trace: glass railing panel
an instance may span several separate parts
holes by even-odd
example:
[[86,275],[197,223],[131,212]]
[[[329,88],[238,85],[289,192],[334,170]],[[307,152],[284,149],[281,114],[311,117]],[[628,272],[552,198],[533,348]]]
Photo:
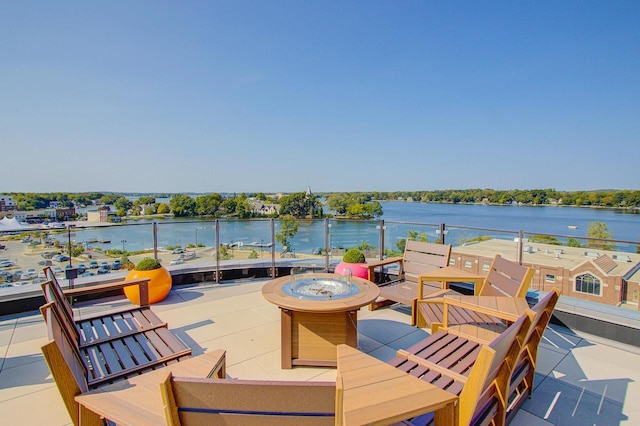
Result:
[[[265,259],[270,258],[272,241],[271,230],[271,221],[267,219],[235,220],[228,219],[219,221],[219,229],[220,234],[219,239],[221,247],[221,260],[256,258]],[[215,242],[210,245],[215,248]],[[215,239],[215,231],[213,236]]]
[[357,247],[362,249],[367,259],[375,259],[379,252],[379,221],[341,220],[331,219],[329,222],[329,252],[332,260],[340,261],[346,250]]
[[440,242],[439,225],[431,224],[412,223],[404,222],[385,222],[384,237],[384,253],[385,257],[403,256],[405,244],[407,239],[412,239],[420,241],[433,242]]

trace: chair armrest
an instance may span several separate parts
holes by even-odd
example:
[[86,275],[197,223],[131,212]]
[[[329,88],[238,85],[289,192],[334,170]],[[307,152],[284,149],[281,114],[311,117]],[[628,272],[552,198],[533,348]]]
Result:
[[126,280],[101,284],[94,284],[96,285],[89,284],[76,288],[63,290],[63,295],[71,297],[104,292],[123,288],[135,285],[139,285],[140,297],[141,306],[149,306],[148,285],[150,278],[141,278],[133,280]]
[[[444,310],[448,310],[448,306],[452,306],[475,312],[498,318],[505,321],[515,322],[524,312],[519,313],[513,312],[508,312],[498,309],[480,306],[469,302],[468,300],[474,300],[478,298],[478,296],[462,296],[459,298],[453,298],[443,297],[443,304]],[[465,297],[469,297],[471,299],[465,299]],[[504,296],[506,300],[508,297]]]
[[369,263],[367,263],[369,281],[374,282],[374,272],[375,268],[395,263],[400,263],[401,265],[403,261],[403,257],[393,257],[391,258],[384,259]]

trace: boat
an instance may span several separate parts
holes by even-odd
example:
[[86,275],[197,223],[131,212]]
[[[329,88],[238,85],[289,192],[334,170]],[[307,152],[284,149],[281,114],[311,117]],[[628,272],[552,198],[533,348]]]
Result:
[[568,228],[571,229],[576,229],[579,227],[575,225],[569,225]]

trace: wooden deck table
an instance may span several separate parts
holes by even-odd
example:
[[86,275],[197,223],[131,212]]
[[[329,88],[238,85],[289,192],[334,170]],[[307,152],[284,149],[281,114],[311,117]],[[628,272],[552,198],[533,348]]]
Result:
[[418,279],[418,300],[423,299],[423,284],[426,282],[441,282],[443,291],[449,289],[449,282],[474,282],[474,293],[478,291],[484,280],[485,276],[475,274],[450,266],[445,266],[447,267],[437,269],[421,274]]
[[[313,366],[336,367],[336,346],[341,343],[357,348],[357,312],[361,307],[369,304],[379,296],[379,290],[376,284],[364,279],[352,277],[352,283],[360,289],[357,294],[348,297],[329,300],[317,300],[303,299],[289,295],[283,290],[283,286],[291,281],[291,276],[284,276],[273,280],[264,285],[262,289],[263,298],[281,308],[281,365],[283,369],[290,369],[294,366]],[[341,278],[333,274],[320,273],[308,275],[321,279]],[[302,274],[298,279],[308,277]]]
[[174,376],[187,377],[202,377],[223,376],[225,372],[225,351],[219,349],[155,370],[91,391],[75,397],[76,402],[80,405],[80,425],[98,426],[103,424],[101,417],[108,419],[119,425],[143,426],[160,425],[166,425],[164,406],[160,390],[160,384],[170,370]]
[[435,412],[435,425],[453,425],[457,423],[455,405],[458,399],[456,395],[445,391],[432,384],[415,377],[379,360],[346,345],[338,345],[337,350],[336,414],[337,424],[347,425],[360,425],[364,424],[383,425],[391,424],[426,413]]

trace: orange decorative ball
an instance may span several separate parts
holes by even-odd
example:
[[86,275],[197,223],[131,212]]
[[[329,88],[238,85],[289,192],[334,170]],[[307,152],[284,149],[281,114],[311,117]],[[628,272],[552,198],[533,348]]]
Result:
[[[169,272],[166,268],[162,267],[157,269],[141,271],[135,270],[130,271],[126,277],[126,280],[131,280],[143,278],[150,278],[149,285],[149,303],[152,304],[164,300],[169,293],[172,287],[172,278]],[[139,286],[124,287],[124,292],[127,298],[134,304],[140,305]]]

